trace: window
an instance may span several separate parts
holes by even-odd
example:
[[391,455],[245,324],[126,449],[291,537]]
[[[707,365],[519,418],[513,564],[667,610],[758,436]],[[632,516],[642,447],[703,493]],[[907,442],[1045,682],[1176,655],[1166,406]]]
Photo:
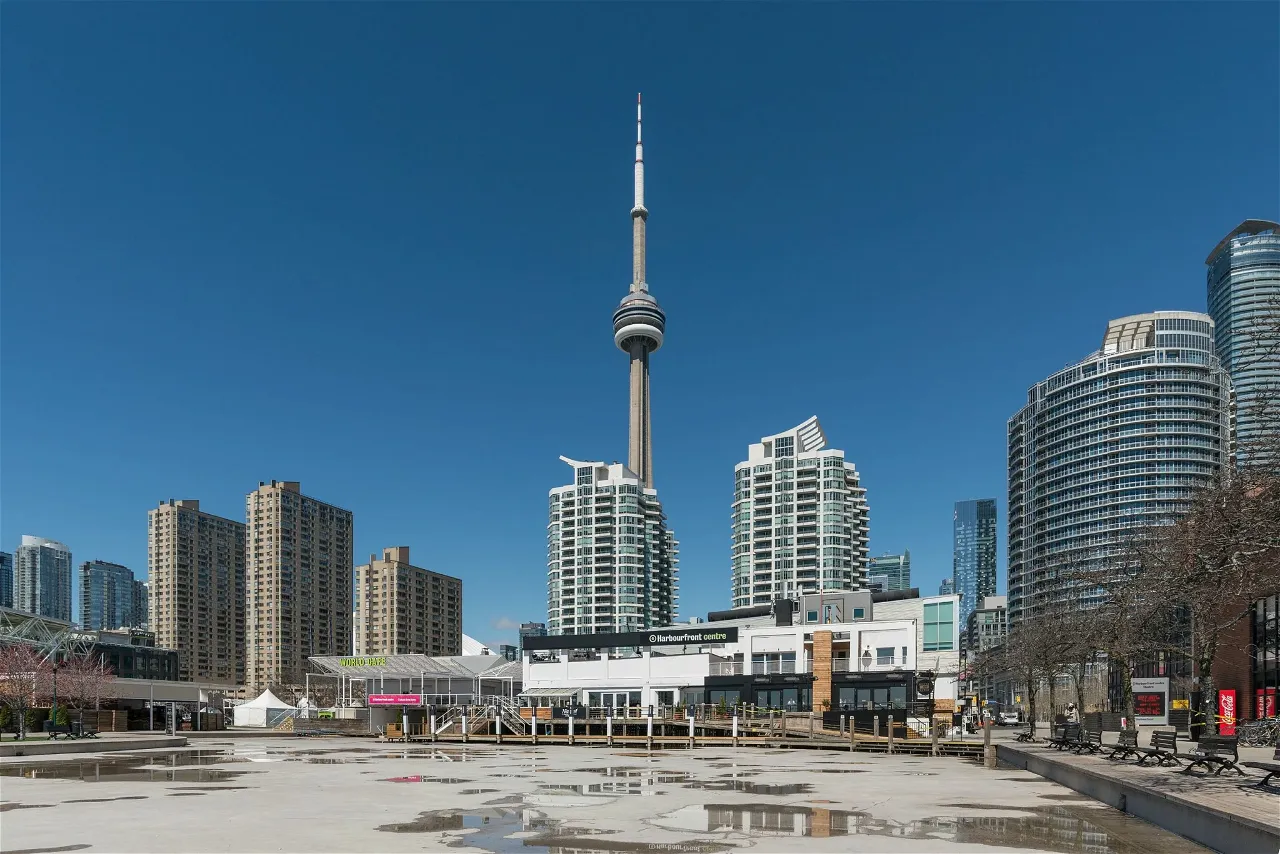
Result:
[[865,609],[858,607],[853,609],[853,616],[854,620],[860,620],[865,618]]
[[814,610],[806,611],[806,622],[811,623],[816,623],[818,620],[818,611]]
[[954,649],[954,602],[947,601],[936,603],[928,603],[924,605],[924,627],[923,647],[924,651],[944,651]]
[[876,663],[879,665],[892,665],[894,662],[894,649],[890,647],[876,649]]

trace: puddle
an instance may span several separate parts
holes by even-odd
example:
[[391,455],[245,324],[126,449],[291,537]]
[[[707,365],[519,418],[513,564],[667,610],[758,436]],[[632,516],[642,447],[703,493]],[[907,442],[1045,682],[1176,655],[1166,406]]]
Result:
[[[929,841],[936,846],[968,844],[1072,854],[1137,854],[1205,851],[1197,845],[1124,813],[1104,809],[1064,807],[994,807],[983,805],[982,809],[1006,809],[1023,814],[1015,817],[939,816],[901,823],[872,817],[863,812],[779,804],[710,804],[689,806],[648,821],[651,825],[678,832],[711,833],[734,831],[753,836],[820,836],[865,835]],[[966,809],[974,804],[951,804]]]
[[460,795],[475,795],[498,792],[498,789],[478,788],[474,788],[470,789],[464,789],[459,792]]
[[128,762],[91,762],[87,763],[69,762],[40,765],[0,765],[0,777],[22,777],[32,779],[65,779],[89,782],[214,782],[231,779],[243,775],[247,771],[200,768],[171,768],[153,762],[151,758],[132,760]]
[[63,803],[100,803],[118,801],[147,799],[147,796],[137,795],[132,796],[123,796],[108,798],[98,798],[72,799],[61,802]]
[[758,795],[780,796],[812,793],[814,787],[810,784],[799,783],[791,784],[769,784],[757,783],[746,780],[732,779],[686,784],[683,788],[690,789],[700,789],[710,791],[730,791]]
[[613,782],[586,784],[551,784],[539,785],[538,789],[543,792],[588,795],[637,795],[650,796],[667,793],[654,788],[654,781],[619,781]]
[[243,786],[239,785],[228,785],[226,786],[191,786],[177,787],[176,791],[206,791],[204,792],[215,791],[244,790],[258,787]]
[[76,851],[91,848],[91,844],[73,844],[64,846],[41,848],[15,849],[11,849],[5,852],[5,854],[58,854],[62,852]]
[[7,802],[9,803],[0,803],[0,812],[4,812],[22,809],[51,808],[56,804],[28,804]]
[[[379,831],[397,833],[445,833],[446,847],[478,849],[495,854],[553,852],[673,852],[677,854],[711,854],[732,849],[733,845],[707,840],[693,840],[660,843],[638,842],[601,838],[617,831],[566,826],[559,820],[547,819],[527,810],[490,808],[478,810],[442,810],[421,813],[413,822],[378,826]],[[512,838],[516,833],[533,835]]]
[[457,778],[436,778],[419,775],[406,776],[383,778],[379,781],[385,782],[402,783],[436,783],[454,785],[473,782],[473,780]]
[[201,792],[174,792],[166,795],[170,797],[189,796],[205,796],[205,793]]
[[858,773],[868,773],[867,769],[822,768],[824,769],[809,769],[817,773],[836,774],[849,773],[847,774]]
[[328,765],[358,763],[365,764],[369,760],[362,758],[315,757],[308,757],[305,761],[310,764],[317,764]]

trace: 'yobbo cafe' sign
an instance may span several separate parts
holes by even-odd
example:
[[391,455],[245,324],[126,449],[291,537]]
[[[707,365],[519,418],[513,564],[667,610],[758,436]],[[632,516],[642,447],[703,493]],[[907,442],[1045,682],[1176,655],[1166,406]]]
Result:
[[387,662],[387,657],[346,657],[338,659],[340,667],[379,667],[386,666]]

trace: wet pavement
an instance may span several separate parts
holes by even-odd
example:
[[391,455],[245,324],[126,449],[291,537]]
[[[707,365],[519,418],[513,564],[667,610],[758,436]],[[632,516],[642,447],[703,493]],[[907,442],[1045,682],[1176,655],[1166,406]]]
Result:
[[392,749],[363,740],[339,738],[304,742],[244,738],[222,747],[78,757],[59,761],[0,760],[0,812],[4,812],[3,854],[18,851],[103,850],[198,852],[227,850],[346,851],[597,852],[714,852],[734,850],[817,852],[1005,851],[1178,854],[1206,849],[1039,778],[957,759],[829,754],[718,749],[649,752],[578,747],[418,746]]

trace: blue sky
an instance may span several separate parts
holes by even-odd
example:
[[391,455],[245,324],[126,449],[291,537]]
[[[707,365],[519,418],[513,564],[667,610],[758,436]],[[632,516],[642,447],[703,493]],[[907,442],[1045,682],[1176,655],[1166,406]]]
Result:
[[357,561],[387,545],[410,544],[416,563],[464,578],[464,631],[494,644],[513,638],[512,622],[544,619],[546,492],[571,475],[557,456],[613,460],[626,456],[626,357],[612,346],[610,314],[629,284],[633,99],[645,92],[650,285],[668,313],[667,342],[652,362],[656,482],[681,545],[682,617],[728,606],[732,469],[751,442],[815,415],[863,474],[871,509],[872,554],[911,548],[915,581],[931,590],[950,572],[953,501],[998,497],[1004,567],[1005,424],[1034,382],[1096,348],[1108,318],[1154,309],[1204,309],[1203,256],[1239,220],[1280,213],[1280,9],[1274,4],[412,4],[5,4],[1,41],[0,546],[11,551],[25,532],[66,541],[78,562],[96,557],[146,568],[146,511],[166,497],[199,498],[207,510],[242,519],[245,494],[264,479],[300,479],[305,492],[354,511]]

